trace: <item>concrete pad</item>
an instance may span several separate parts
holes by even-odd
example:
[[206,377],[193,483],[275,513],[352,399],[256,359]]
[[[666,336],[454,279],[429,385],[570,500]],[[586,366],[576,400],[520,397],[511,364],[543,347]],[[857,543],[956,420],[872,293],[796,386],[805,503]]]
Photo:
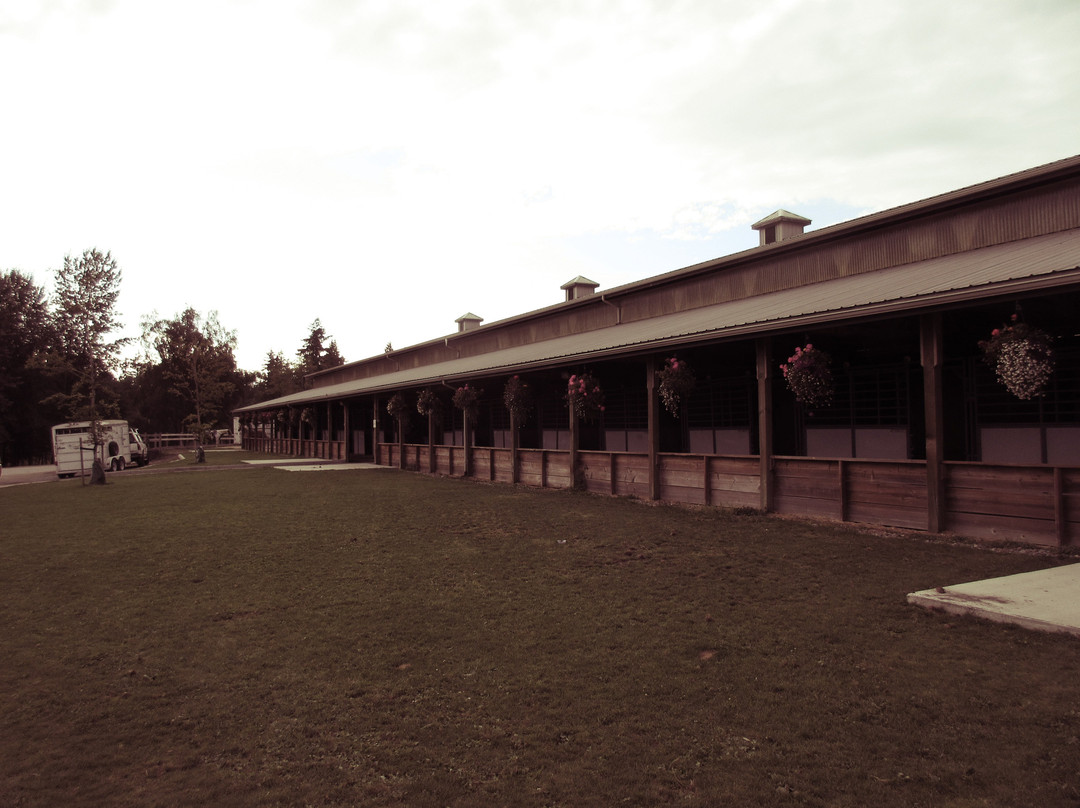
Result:
[[1001,622],[1011,623],[1035,630],[1069,633],[1080,637],[1080,563],[1042,570],[911,593],[907,597],[908,602],[925,608],[942,610],[954,614],[966,614]]
[[246,459],[241,462],[252,465],[272,465],[295,464],[325,464],[325,461],[318,458],[302,458],[298,457],[285,459],[280,458],[270,459]]
[[277,469],[296,472],[321,471],[333,471],[360,470],[386,468],[386,467],[371,463],[347,463],[349,464],[309,465],[283,466],[273,466]]

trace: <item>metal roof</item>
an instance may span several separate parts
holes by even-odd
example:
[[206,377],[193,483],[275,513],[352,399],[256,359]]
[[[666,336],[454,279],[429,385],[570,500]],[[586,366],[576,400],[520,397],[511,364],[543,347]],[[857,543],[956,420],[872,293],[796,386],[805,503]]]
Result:
[[728,302],[721,303],[476,355],[308,390],[238,409],[242,411],[311,403],[400,388],[463,381],[470,378],[637,353],[668,346],[740,337],[793,327],[938,307],[1000,294],[1010,294],[1080,283],[1080,228]]

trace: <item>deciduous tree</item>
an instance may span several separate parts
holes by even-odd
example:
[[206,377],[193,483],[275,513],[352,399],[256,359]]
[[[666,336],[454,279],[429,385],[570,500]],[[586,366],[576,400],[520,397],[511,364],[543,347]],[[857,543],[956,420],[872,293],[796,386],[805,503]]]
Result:
[[170,320],[147,318],[143,323],[143,343],[152,345],[160,357],[161,375],[169,386],[169,391],[186,403],[187,412],[182,427],[201,435],[204,430],[227,422],[226,404],[236,388],[235,332],[227,330],[219,323],[216,310],[204,318],[191,307]]
[[46,401],[60,405],[69,418],[96,421],[103,416],[116,414],[115,401],[104,400],[101,395],[105,387],[113,382],[112,371],[118,366],[120,350],[129,341],[125,338],[107,339],[122,326],[116,309],[122,274],[112,254],[93,248],[84,251],[77,259],[66,255],[62,267],[56,271],[53,298],[53,315],[58,344],[49,361],[49,368],[73,380],[68,391],[55,394]]

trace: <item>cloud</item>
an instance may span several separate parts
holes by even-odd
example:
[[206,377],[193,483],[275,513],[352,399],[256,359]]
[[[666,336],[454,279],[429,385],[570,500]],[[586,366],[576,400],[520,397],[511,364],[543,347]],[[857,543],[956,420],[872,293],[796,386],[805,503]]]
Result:
[[606,287],[752,245],[749,223],[782,206],[814,218],[816,227],[1074,154],[1080,138],[1080,7],[1073,0],[907,1],[885,6],[852,0],[766,0],[755,4],[710,0],[554,0],[544,3],[479,0],[319,0],[315,2],[200,0],[169,6],[132,0],[88,2],[54,0],[0,19],[0,71],[26,79],[0,85],[7,148],[0,155],[0,220],[18,238],[4,238],[0,266],[21,266],[39,274],[92,244],[114,251],[125,271],[121,302],[131,323],[147,311],[218,310],[222,324],[239,332],[243,365],[256,366],[267,350],[293,351],[319,316],[350,359],[452,331],[454,318],[470,309],[492,320],[559,301],[558,284],[581,273]]

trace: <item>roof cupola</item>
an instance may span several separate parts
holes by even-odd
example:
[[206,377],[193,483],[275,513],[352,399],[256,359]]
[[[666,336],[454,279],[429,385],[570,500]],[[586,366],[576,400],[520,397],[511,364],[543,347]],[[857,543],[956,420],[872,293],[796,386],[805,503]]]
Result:
[[759,231],[760,237],[760,247],[781,241],[791,237],[803,234],[805,227],[811,224],[811,220],[785,210],[779,209],[752,225],[752,229]]

